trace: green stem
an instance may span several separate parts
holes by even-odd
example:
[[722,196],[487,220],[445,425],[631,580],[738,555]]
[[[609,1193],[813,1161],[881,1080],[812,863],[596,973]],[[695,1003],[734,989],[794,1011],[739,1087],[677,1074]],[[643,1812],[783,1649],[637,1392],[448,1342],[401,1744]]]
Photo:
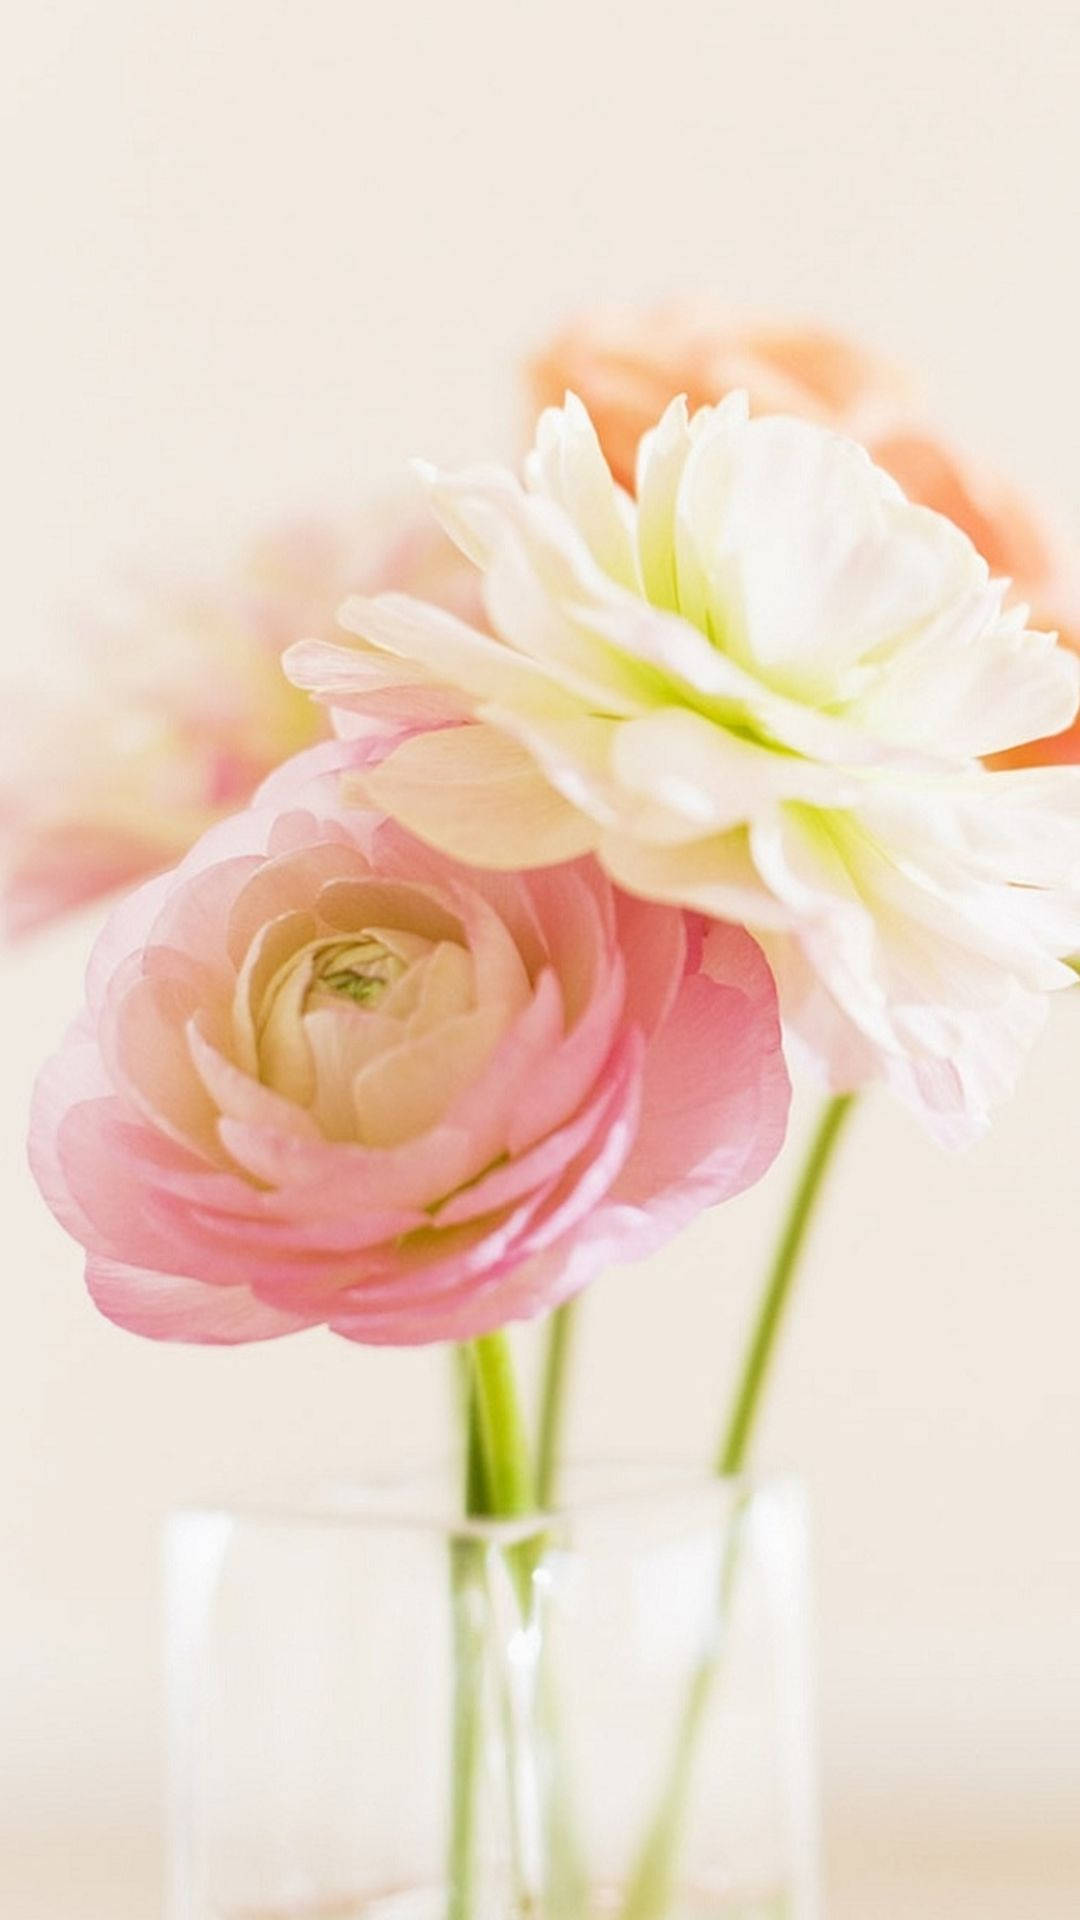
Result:
[[[454,1630],[454,1677],[450,1839],[447,1920],[473,1920],[476,1873],[476,1804],[482,1745],[482,1708],[488,1604],[485,1592],[485,1554],[482,1542],[464,1535],[452,1542],[451,1565]],[[465,1427],[465,1508],[467,1517],[514,1517],[530,1513],[534,1505],[527,1436],[515,1385],[508,1337],[499,1332],[457,1349]],[[517,1548],[507,1555],[524,1611],[532,1570]]]
[[[453,1705],[451,1771],[451,1824],[447,1884],[447,1920],[473,1920],[476,1860],[475,1809],[481,1751],[480,1693],[483,1686],[485,1642],[483,1580],[483,1549],[479,1542],[464,1535],[451,1542],[451,1572],[453,1639]],[[460,1396],[465,1435],[464,1507],[467,1518],[482,1516],[490,1512],[490,1492],[480,1431],[473,1368],[468,1350],[462,1346],[454,1350],[460,1377]]]
[[[562,1308],[553,1318],[543,1393],[538,1473],[532,1471],[528,1437],[514,1380],[511,1351],[506,1334],[482,1336],[471,1346],[474,1396],[484,1478],[490,1495],[488,1512],[501,1517],[531,1516],[551,1494],[557,1464],[571,1325],[570,1310]],[[525,1806],[522,1830],[528,1826],[543,1848],[542,1872],[547,1909],[556,1920],[575,1920],[584,1910],[584,1879],[571,1820],[566,1778],[559,1753],[558,1719],[551,1678],[543,1648],[536,1677],[536,1725],[526,1738],[531,1742],[542,1724],[543,1742],[553,1757],[551,1779],[539,1788],[540,1802]],[[540,1532],[506,1548],[506,1558],[523,1619],[532,1619],[535,1601],[534,1576],[542,1555],[546,1535]],[[532,1899],[521,1842],[523,1832],[515,1831],[515,1850],[524,1906]],[[513,1782],[521,1756],[512,1726],[506,1740]],[[536,1782],[526,1788],[527,1800],[536,1789]]]
[[480,1430],[473,1368],[469,1349],[462,1344],[452,1349],[458,1372],[460,1407],[465,1444],[464,1455],[464,1511],[468,1518],[488,1516],[492,1510],[485,1455]]
[[[545,1868],[545,1910],[551,1920],[583,1920],[587,1907],[587,1878],[573,1815],[573,1798],[556,1689],[556,1677],[551,1669],[550,1649],[545,1640],[541,1647],[537,1684],[537,1714],[550,1759],[544,1806]],[[577,1297],[557,1307],[547,1323],[538,1417],[536,1491],[538,1508],[548,1513],[554,1504],[561,1461],[567,1389],[574,1334],[579,1311]],[[538,1562],[540,1547],[538,1540],[533,1558]]]
[[[855,1099],[851,1094],[830,1099],[815,1130],[781,1230],[746,1353],[735,1398],[716,1461],[716,1472],[723,1477],[741,1474],[749,1456],[772,1359],[813,1214],[831,1159]],[[745,1489],[735,1499],[721,1575],[717,1631],[698,1663],[680,1719],[662,1794],[626,1891],[620,1920],[661,1920],[669,1905],[675,1881],[694,1761],[712,1691],[720,1672],[726,1626],[737,1569],[746,1505]]]
[[536,1489],[537,1504],[543,1510],[549,1509],[555,1497],[560,1458],[568,1371],[578,1305],[576,1298],[564,1303],[553,1312],[548,1323],[538,1427]]
[[778,1242],[746,1356],[734,1404],[717,1458],[716,1471],[724,1477],[741,1473],[747,1459],[785,1309],[790,1296],[808,1230],[830,1161],[854,1102],[853,1094],[834,1096],[826,1106],[815,1131]]
[[463,1538],[452,1541],[451,1554],[454,1677],[451,1765],[451,1822],[447,1892],[447,1920],[472,1920],[476,1871],[475,1808],[481,1753],[482,1722],[478,1704],[484,1676],[483,1573],[482,1549],[474,1541]]
[[536,1510],[536,1496],[527,1431],[516,1389],[510,1345],[506,1333],[498,1332],[479,1337],[472,1344],[475,1401],[490,1505],[488,1510],[493,1516],[513,1518],[529,1515]]

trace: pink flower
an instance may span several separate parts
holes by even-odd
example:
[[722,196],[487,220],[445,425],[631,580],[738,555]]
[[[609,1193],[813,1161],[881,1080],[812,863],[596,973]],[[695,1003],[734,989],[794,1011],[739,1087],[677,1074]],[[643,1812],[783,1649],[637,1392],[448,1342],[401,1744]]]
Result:
[[9,936],[28,932],[85,903],[144,878],[177,860],[209,825],[245,803],[273,767],[327,732],[325,717],[286,682],[278,664],[288,643],[310,636],[333,637],[338,603],[363,578],[373,589],[395,587],[415,591],[472,619],[478,610],[472,572],[430,519],[397,494],[373,505],[352,524],[323,521],[282,527],[265,537],[216,579],[145,583],[109,619],[82,633],[65,664],[61,686],[52,696],[39,687],[4,689],[11,743],[0,777],[0,921]]
[[[672,301],[653,308],[608,307],[581,315],[547,343],[526,370],[535,406],[561,406],[568,389],[584,400],[615,478],[632,491],[639,440],[675,395],[686,394],[691,410],[720,402],[732,390],[746,390],[753,414],[789,414],[829,426],[866,445],[876,463],[895,478],[912,501],[945,515],[966,533],[995,575],[1012,581],[1014,601],[1028,607],[1031,627],[1056,631],[1071,649],[1080,652],[1080,541],[1067,539],[1035,504],[991,470],[960,453],[925,415],[916,386],[902,372],[842,335],[806,325],[748,320],[713,301]],[[993,763],[1004,766],[1031,766],[1080,761],[1080,717],[1059,734],[1023,745]]]
[[254,807],[211,830],[175,871],[148,883],[116,908],[90,961],[87,1010],[39,1081],[32,1127],[31,1164],[53,1212],[86,1249],[89,1290],[107,1316],[149,1337],[219,1343],[263,1339],[320,1323],[361,1342],[406,1344],[465,1338],[554,1306],[611,1261],[647,1254],[702,1208],[745,1188],[770,1164],[783,1138],[789,1096],[772,977],[745,931],[623,896],[589,858],[523,875],[476,873],[426,848],[381,815],[343,804],[341,774],[361,767],[372,746],[332,741],[299,756],[270,781]]

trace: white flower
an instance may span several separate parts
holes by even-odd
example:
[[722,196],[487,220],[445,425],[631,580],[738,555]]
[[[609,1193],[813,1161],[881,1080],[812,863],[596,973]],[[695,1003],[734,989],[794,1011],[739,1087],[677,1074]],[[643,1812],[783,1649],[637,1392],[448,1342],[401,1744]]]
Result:
[[371,798],[439,848],[493,868],[543,864],[591,849],[628,891],[749,924],[766,942],[790,1021],[841,1088],[883,1077],[921,1109],[940,1138],[962,1140],[984,1123],[988,1106],[1009,1088],[1042,1014],[1045,993],[1074,979],[1063,958],[1080,947],[1080,770],[988,771],[980,758],[1066,727],[1078,707],[1078,662],[1049,636],[1027,630],[967,538],[942,516],[913,505],[856,444],[813,424],[775,417],[750,420],[741,394],[690,419],[677,401],[639,448],[636,503],[613,483],[586,412],[574,399],[542,416],[524,487],[507,471],[486,468],[426,477],[437,518],[482,573],[490,633],[402,595],[349,601],[341,617],[365,651],[309,643],[289,655],[291,677],[339,707],[363,707],[376,650],[382,680],[427,678],[467,703],[472,721],[412,735],[367,780]]

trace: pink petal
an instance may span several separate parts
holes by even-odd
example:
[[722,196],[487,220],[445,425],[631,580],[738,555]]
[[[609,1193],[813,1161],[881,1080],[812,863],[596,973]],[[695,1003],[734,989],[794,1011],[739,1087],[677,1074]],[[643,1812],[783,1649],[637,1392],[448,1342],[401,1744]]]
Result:
[[287,649],[281,665],[293,684],[336,708],[355,711],[388,727],[418,727],[427,730],[440,724],[457,723],[471,715],[471,701],[451,688],[434,685],[428,669],[402,657],[380,653],[365,647],[353,647],[318,641],[300,641]]
[[663,1023],[679,991],[687,965],[688,937],[687,917],[681,910],[660,906],[614,890],[618,944],[626,970],[626,1014],[648,1036]]
[[591,1089],[609,1057],[619,1029],[625,994],[623,955],[617,951],[611,957],[606,974],[585,1012],[568,1034],[561,1035],[540,1061],[513,1106],[506,1142],[510,1154],[517,1156],[571,1117]]
[[686,979],[669,1018],[652,1040],[645,1060],[642,1120],[634,1150],[612,1192],[612,1199],[646,1209],[655,1216],[659,1242],[700,1209],[731,1196],[760,1176],[778,1152],[786,1130],[790,1088],[782,1053],[775,990],[760,950],[740,929],[726,928],[713,949],[709,965],[727,981],[704,973]]
[[[299,1136],[225,1118],[220,1124],[220,1135],[232,1158],[255,1178],[279,1190],[282,1210],[329,1206],[334,1195],[360,1213],[365,1207],[380,1203],[391,1207],[426,1208],[479,1172],[471,1134],[460,1127],[443,1126],[397,1150],[368,1149],[348,1143],[303,1140]],[[270,1211],[273,1196],[267,1196],[265,1204]]]
[[[176,1262],[176,1244],[162,1228],[153,1211],[153,1151],[161,1139],[143,1122],[131,1127],[130,1111],[117,1097],[82,1101],[68,1109],[59,1121],[53,1143],[53,1163],[81,1223],[77,1236],[89,1252],[168,1272]],[[150,1157],[145,1165],[137,1149],[145,1138],[150,1144]]]
[[317,902],[319,914],[331,930],[354,932],[366,925],[392,926],[434,941],[463,939],[463,929],[452,894],[405,884],[393,879],[374,875],[355,879],[342,878],[329,881],[321,888]]
[[126,1093],[145,1118],[179,1144],[201,1151],[211,1163],[220,1159],[216,1130],[216,1108],[194,1067],[184,1029],[201,1002],[198,986],[179,969],[171,981],[159,971],[155,977],[137,976],[121,986],[102,1026],[103,1053],[113,1084]]
[[548,1134],[532,1149],[500,1163],[477,1181],[461,1189],[438,1209],[435,1218],[441,1228],[495,1212],[541,1186],[548,1188],[554,1179],[563,1173],[596,1132],[599,1121],[611,1107],[611,1087],[606,1081],[594,1096],[567,1125]]
[[235,902],[249,878],[259,871],[263,864],[261,857],[253,854],[226,860],[196,872],[182,882],[174,874],[173,885],[163,901],[147,936],[147,944],[191,956],[204,975],[217,981],[219,992],[232,989],[233,964],[228,947],[228,933]]
[[116,903],[92,947],[87,969],[85,985],[88,1010],[93,1017],[101,1013],[112,979],[120,965],[142,949],[173,883],[173,874],[165,873],[152,878]]
[[86,1284],[96,1306],[105,1316],[128,1331],[158,1340],[214,1345],[230,1345],[276,1338],[318,1324],[321,1316],[280,1309],[258,1300],[244,1287],[209,1287],[188,1279],[123,1265],[114,1261],[92,1257],[86,1262]]
[[268,813],[281,812],[300,805],[332,817],[340,806],[340,775],[347,769],[365,764],[374,747],[363,741],[347,742],[333,738],[318,743],[293,756],[274,769],[261,784],[253,797],[252,806]]
[[[187,1236],[193,1249],[199,1237],[206,1256],[199,1261],[205,1277],[216,1281],[226,1274],[260,1280],[316,1278],[322,1291],[338,1289],[353,1273],[367,1274],[367,1252],[427,1226],[427,1215],[419,1210],[388,1207],[340,1210],[323,1216],[293,1215],[281,1219],[242,1217],[229,1208],[193,1205],[189,1199],[170,1195],[161,1200],[160,1215],[175,1214],[178,1230]],[[323,1260],[313,1269],[306,1256],[326,1253],[336,1256],[330,1272]]]
[[59,1134],[69,1111],[91,1101],[99,1106],[112,1097],[112,1088],[87,1016],[83,1015],[70,1030],[61,1049],[49,1059],[38,1076],[31,1105],[28,1147],[31,1170],[48,1206],[68,1232],[84,1246],[92,1227],[67,1179],[59,1150]]
[[229,965],[234,969],[241,967],[253,944],[271,922],[313,910],[321,892],[329,882],[364,878],[368,868],[359,851],[325,839],[300,851],[281,852],[252,868],[244,884],[236,890],[230,906],[225,936]]
[[611,939],[604,925],[602,908],[579,866],[566,866],[532,872],[527,881],[544,934],[549,958],[559,979],[567,1028],[571,1028],[592,1004],[598,983],[609,956]]
[[372,859],[378,869],[403,881],[410,881],[446,892],[451,887],[460,901],[465,893],[485,901],[509,933],[531,979],[536,979],[547,957],[546,942],[528,884],[529,876],[463,866],[402,829],[393,819],[385,819],[374,832]]
[[[641,1042],[630,1035],[594,1118],[593,1138],[576,1162],[560,1179],[541,1189],[509,1216],[485,1232],[482,1223],[428,1236],[424,1243],[403,1246],[395,1257],[373,1268],[369,1280],[349,1293],[329,1319],[332,1329],[346,1336],[376,1343],[420,1344],[448,1338],[467,1338],[512,1316],[506,1305],[505,1282],[533,1255],[581,1226],[608,1190],[628,1152],[637,1123]],[[487,1304],[498,1292],[500,1304],[498,1317],[489,1320]]]
[[[558,1090],[570,1075],[566,1069],[553,1092],[549,1085],[557,1071],[552,1062],[558,1058],[563,1026],[561,999],[553,973],[548,969],[538,977],[530,1003],[515,1020],[477,1079],[445,1112],[445,1124],[463,1130],[475,1143],[479,1170],[506,1152],[520,1150],[511,1143],[524,1111],[530,1111],[541,1087],[547,1088],[548,1105],[559,1105]],[[526,1126],[522,1145],[531,1145],[540,1132]],[[562,1120],[571,1111],[569,1097],[556,1118]],[[588,1088],[582,1086],[579,1099]]]

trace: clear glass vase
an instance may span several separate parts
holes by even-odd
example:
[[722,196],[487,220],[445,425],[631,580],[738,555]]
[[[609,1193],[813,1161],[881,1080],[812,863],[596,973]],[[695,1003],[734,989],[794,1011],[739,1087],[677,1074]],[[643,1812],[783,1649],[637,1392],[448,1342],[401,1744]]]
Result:
[[572,1475],[567,1505],[541,1523],[460,1523],[424,1489],[395,1490],[291,1512],[189,1512],[170,1523],[168,1561],[172,1829],[169,1920],[647,1920],[816,1920],[816,1838],[807,1652],[805,1513],[798,1489],[783,1483],[752,1488],[675,1473],[621,1471]]

